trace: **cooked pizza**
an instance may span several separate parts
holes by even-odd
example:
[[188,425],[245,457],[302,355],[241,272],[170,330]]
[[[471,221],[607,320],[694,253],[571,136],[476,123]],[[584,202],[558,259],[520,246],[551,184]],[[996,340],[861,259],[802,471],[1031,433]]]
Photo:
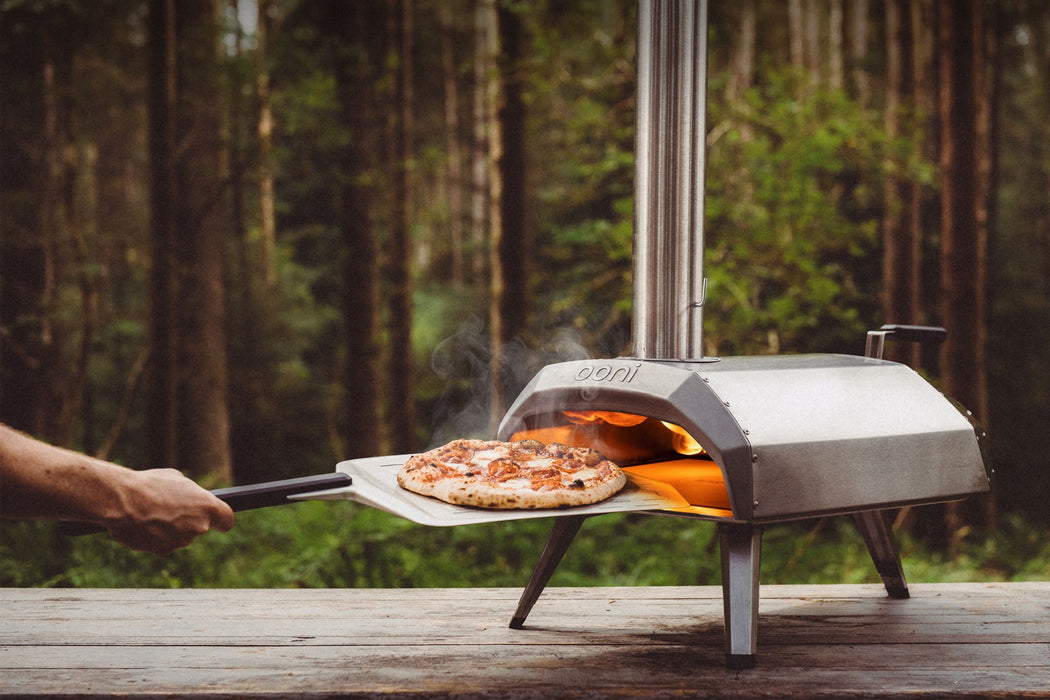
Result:
[[453,504],[494,509],[535,509],[568,507],[597,503],[619,492],[626,483],[626,476],[618,466],[593,449],[552,443],[547,445],[535,440],[512,442],[460,439],[409,458],[399,471],[396,479],[402,488]]

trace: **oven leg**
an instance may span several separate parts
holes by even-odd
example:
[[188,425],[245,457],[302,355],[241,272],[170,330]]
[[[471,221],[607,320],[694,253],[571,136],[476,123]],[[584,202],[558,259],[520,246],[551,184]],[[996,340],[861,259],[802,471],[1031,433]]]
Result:
[[526,587],[519,601],[517,609],[508,627],[521,630],[528,615],[580,528],[583,522],[588,516],[556,517],[554,526]]
[[735,669],[753,668],[756,662],[761,544],[761,527],[736,523],[719,523],[718,529],[720,542],[726,647],[725,663],[728,668]]
[[896,599],[905,599],[910,597],[899,555],[883,511],[870,510],[854,513],[853,517],[879,573],[889,596]]

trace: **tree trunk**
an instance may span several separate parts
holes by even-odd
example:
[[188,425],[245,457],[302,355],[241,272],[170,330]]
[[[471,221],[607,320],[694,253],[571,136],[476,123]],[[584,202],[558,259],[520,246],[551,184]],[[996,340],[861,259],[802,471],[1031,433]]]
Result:
[[[901,176],[898,171],[886,178],[886,213],[883,220],[883,316],[887,323],[920,324],[920,263],[921,249],[915,215],[918,209],[917,188],[911,180]],[[915,80],[912,49],[911,14],[905,0],[886,0],[887,94],[885,112],[885,130],[891,139],[900,135],[902,108],[914,105]],[[902,344],[887,349],[887,357],[918,367],[920,359],[919,344]]]
[[[503,141],[501,136],[498,110],[501,90],[498,61],[500,34],[497,0],[476,0],[474,19],[474,130],[472,223],[475,243],[488,252],[488,283],[489,383],[489,433],[494,432],[501,414],[500,407],[503,403],[502,364],[504,333],[501,305],[505,284],[501,255],[503,234],[502,209],[503,187],[501,165]],[[475,259],[475,274],[484,279],[484,264]]]
[[[238,249],[242,252],[246,247],[248,235],[247,215],[245,203],[245,159],[246,129],[245,122],[246,106],[242,94],[242,80],[237,67],[243,60],[243,31],[238,20],[233,29],[232,62],[234,67],[226,71],[227,81],[226,87],[228,96],[225,125],[222,139],[225,144],[224,152],[226,153],[223,177],[229,183],[230,221],[230,231]],[[234,17],[239,17],[239,8],[240,0],[227,0],[227,10]],[[247,280],[250,266],[242,265]]]
[[[53,362],[52,366],[44,368],[46,408],[42,416],[46,438],[58,444],[71,445],[82,398],[91,338],[94,328],[89,285],[85,285],[86,252],[77,213],[75,190],[76,174],[76,150],[75,119],[72,101],[73,87],[73,51],[68,43],[49,40],[44,77],[45,103],[45,158],[47,165],[47,180],[42,210],[42,229],[47,260],[43,302],[45,340],[49,355],[56,360],[62,356],[62,337],[73,328],[64,328],[55,315],[61,283],[66,274],[75,275],[80,283],[80,341],[72,362]],[[61,251],[68,246],[74,251],[70,261]]]
[[498,144],[495,138],[495,99],[498,92],[495,63],[496,47],[496,13],[494,0],[474,0],[474,35],[472,101],[473,136],[471,158],[471,263],[470,268],[473,285],[480,292],[486,292],[487,247],[489,243],[492,217],[499,214],[491,208],[491,193],[497,186],[492,183],[495,171],[493,153]]
[[[921,131],[922,139],[919,147],[922,157],[928,162],[937,162],[939,158],[939,136],[940,128],[938,101],[937,38],[936,0],[913,0],[906,5],[910,11],[911,42],[914,78],[912,95],[918,127]],[[918,290],[920,314],[916,321],[923,324],[939,317],[939,235],[928,235],[940,229],[939,207],[940,188],[926,185],[916,179],[911,184],[913,205],[910,222],[913,237],[919,247],[918,260],[920,265]],[[921,365],[937,372],[939,348],[933,347],[920,349]]]
[[176,228],[175,126],[176,84],[175,0],[150,0],[147,49],[148,55],[148,101],[151,203],[150,207],[151,259],[150,297],[151,301],[150,320],[149,397],[146,420],[147,442],[146,466],[157,468],[178,468],[177,391],[177,354],[178,332],[176,308],[175,244]]
[[850,4],[850,57],[852,65],[850,72],[856,98],[861,105],[867,105],[870,100],[870,89],[867,69],[865,65],[868,52],[868,22],[869,0],[853,0]]
[[814,85],[819,85],[821,81],[820,21],[821,13],[818,0],[804,0],[804,16],[803,20],[804,30],[804,59],[806,68],[810,76],[810,82]]
[[513,10],[499,5],[498,23],[501,64],[500,76],[502,95],[498,111],[499,127],[498,132],[501,143],[499,167],[501,185],[499,202],[502,234],[500,238],[499,256],[503,280],[502,295],[499,301],[503,340],[508,341],[521,336],[525,331],[528,308],[527,284],[529,251],[528,234],[525,110],[523,98],[523,66],[526,38],[520,16]]
[[980,193],[978,150],[979,136],[978,129],[979,113],[978,96],[979,60],[977,4],[975,0],[939,0],[939,39],[941,146],[942,273],[941,278],[942,314],[949,333],[942,355],[942,372],[946,390],[983,418],[982,351],[984,332],[983,242],[980,232]]
[[451,250],[451,281],[455,287],[462,287],[465,279],[464,271],[463,190],[462,157],[459,134],[459,108],[457,64],[455,60],[452,10],[449,3],[439,3],[440,43],[444,97],[446,159],[445,176],[445,189],[448,206],[448,228]]
[[[241,0],[227,0],[229,14],[238,19],[233,28],[232,61],[227,73],[228,110],[226,139],[229,165],[230,209],[230,232],[235,252],[229,272],[229,288],[231,292],[228,305],[229,353],[229,384],[238,401],[231,405],[230,423],[231,449],[235,457],[234,482],[249,483],[262,479],[258,466],[265,463],[267,434],[257,429],[262,417],[261,407],[266,404],[265,392],[266,382],[256,360],[261,321],[267,316],[265,295],[258,294],[261,267],[257,258],[256,245],[249,223],[248,189],[254,181],[249,171],[247,153],[260,151],[243,90],[250,76],[240,73],[246,59],[243,46],[244,33],[239,21]],[[256,45],[253,55],[257,55],[265,38],[264,30],[255,33]]]
[[739,2],[738,33],[736,39],[732,42],[729,77],[726,93],[727,102],[731,105],[741,98],[746,91],[751,88],[753,82],[756,42],[756,7],[755,0],[742,0]]
[[413,14],[412,0],[396,0],[394,39],[397,43],[397,71],[394,77],[397,120],[393,135],[394,154],[389,269],[391,326],[390,335],[388,418],[392,432],[393,449],[399,452],[411,452],[415,446],[415,424],[413,366],[411,337],[412,321],[412,298],[410,228],[412,217],[411,207],[412,189],[411,183],[413,124],[412,56]]
[[180,150],[177,162],[176,188],[178,209],[176,213],[178,276],[179,374],[178,467],[195,476],[208,475],[227,482],[232,480],[227,386],[223,252],[229,219],[225,187],[221,180],[223,149],[219,108],[222,103],[217,64],[218,34],[216,0],[180,0],[176,5],[178,50],[176,142]]
[[[972,410],[980,420],[986,419],[986,382],[984,362],[985,326],[985,277],[986,247],[981,224],[983,216],[980,198],[984,190],[980,182],[979,144],[981,40],[978,3],[974,0],[939,0],[938,53],[940,70],[941,170],[941,301],[943,321],[949,332],[941,354],[942,382],[945,392]],[[974,522],[979,509],[949,506],[949,532],[956,534],[961,517]]]
[[843,36],[843,0],[829,0],[828,63],[828,85],[834,89],[841,89],[844,85]]
[[377,45],[375,26],[383,21],[383,5],[355,2],[340,25],[345,29],[344,41],[353,51],[349,59],[340,63],[336,70],[336,89],[342,112],[351,132],[345,155],[345,176],[340,187],[340,226],[346,252],[344,271],[344,299],[347,352],[344,384],[346,395],[346,412],[345,445],[339,449],[341,456],[349,458],[380,454],[383,442],[379,402],[379,261],[378,244],[371,211],[374,196],[368,175],[374,167],[369,144],[376,141],[375,114],[377,67],[382,65],[382,44]]
[[805,56],[805,40],[803,6],[803,0],[788,0],[789,40],[789,53],[791,65],[799,70],[806,66]]
[[273,121],[269,82],[269,68],[267,62],[267,46],[269,39],[269,19],[272,0],[257,0],[257,19],[255,61],[255,92],[258,105],[257,142],[259,165],[259,202],[260,256],[264,280],[269,288],[277,283],[276,255],[276,234],[273,155],[272,150]]
[[512,385],[515,372],[511,371],[505,351],[508,342],[521,337],[525,330],[528,311],[527,276],[528,244],[526,159],[525,154],[525,107],[522,97],[522,66],[525,38],[520,17],[512,10],[501,6],[497,12],[501,101],[499,101],[497,138],[501,141],[497,157],[498,171],[494,179],[500,186],[493,191],[493,208],[500,213],[492,225],[492,249],[495,254],[492,264],[492,309],[495,313],[491,320],[492,356],[491,368],[493,395],[490,414],[490,432],[494,433],[512,398],[522,387]]

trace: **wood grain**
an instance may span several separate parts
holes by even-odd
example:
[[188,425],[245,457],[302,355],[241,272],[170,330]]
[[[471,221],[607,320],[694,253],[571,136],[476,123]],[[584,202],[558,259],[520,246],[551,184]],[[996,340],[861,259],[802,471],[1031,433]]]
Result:
[[719,587],[553,588],[543,594],[522,631],[506,627],[521,591],[513,589],[189,590],[95,589],[4,589],[0,619],[0,693],[4,697],[265,697],[755,697],[896,697],[906,695],[949,697],[1050,697],[1050,582],[1004,584],[911,584],[911,600],[890,600],[878,585],[763,586],[760,606],[758,667],[746,672],[723,668],[722,599]]

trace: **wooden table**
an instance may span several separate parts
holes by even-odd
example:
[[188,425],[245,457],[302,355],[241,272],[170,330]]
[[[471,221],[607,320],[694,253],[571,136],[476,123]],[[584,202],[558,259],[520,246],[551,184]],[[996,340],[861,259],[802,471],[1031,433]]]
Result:
[[879,585],[762,586],[757,667],[750,671],[728,671],[723,665],[722,601],[719,587],[552,588],[543,594],[522,631],[507,628],[520,591],[515,589],[196,590],[4,589],[0,594],[0,694],[6,700],[17,697],[167,696],[224,698],[237,696],[310,697],[610,698],[615,697],[841,697],[923,695],[943,697],[1050,697],[1050,584],[911,584],[911,600],[890,600]]

